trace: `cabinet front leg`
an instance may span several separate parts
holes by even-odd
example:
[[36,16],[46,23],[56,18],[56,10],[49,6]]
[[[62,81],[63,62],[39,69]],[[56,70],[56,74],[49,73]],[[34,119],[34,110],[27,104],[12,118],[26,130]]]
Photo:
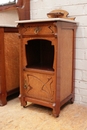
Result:
[[59,107],[55,106],[53,109],[53,116],[55,117],[59,117],[60,109]]
[[26,107],[27,103],[25,100],[25,97],[24,97],[20,95],[19,94],[20,103],[21,101],[21,106]]

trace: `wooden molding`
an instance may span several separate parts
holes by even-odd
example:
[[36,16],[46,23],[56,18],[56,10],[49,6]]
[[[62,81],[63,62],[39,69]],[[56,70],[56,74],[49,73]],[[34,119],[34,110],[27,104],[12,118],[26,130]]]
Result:
[[23,4],[22,7],[18,7],[17,9],[19,17],[19,20],[29,20],[30,18],[30,0],[23,0]]
[[15,9],[17,9],[18,14],[19,18],[19,20],[29,20],[30,18],[30,0],[17,0],[19,1],[15,4],[9,5],[0,6],[0,11],[10,10]]

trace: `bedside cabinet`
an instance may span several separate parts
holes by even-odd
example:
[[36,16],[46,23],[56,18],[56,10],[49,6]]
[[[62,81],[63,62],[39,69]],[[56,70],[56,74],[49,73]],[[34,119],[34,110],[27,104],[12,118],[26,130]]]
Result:
[[17,21],[18,23],[19,31],[21,40],[20,49],[20,97],[21,105],[25,107],[27,104],[27,102],[31,102],[37,104],[52,108],[53,112],[53,114],[55,117],[59,116],[60,108],[64,104],[69,101],[73,102],[74,98],[74,86],[73,82],[74,78],[74,52],[75,36],[76,22],[71,20],[68,20],[60,18],[49,18],[51,19],[41,20],[33,20]]

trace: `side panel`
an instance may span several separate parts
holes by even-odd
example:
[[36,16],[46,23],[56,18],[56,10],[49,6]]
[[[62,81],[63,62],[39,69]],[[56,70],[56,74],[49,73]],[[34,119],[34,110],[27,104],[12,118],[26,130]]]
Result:
[[6,86],[7,92],[8,92],[15,89],[19,87],[19,40],[18,33],[10,33],[6,32],[4,35],[5,53],[5,61],[6,75]]
[[64,100],[66,98],[72,94],[73,90],[73,64],[74,62],[73,57],[74,53],[73,55],[74,51],[73,50],[74,44],[73,46],[74,42],[73,38],[74,36],[74,30],[72,29],[67,28],[69,29],[62,29],[61,31],[62,37],[60,41],[61,41],[59,45],[59,52],[60,62],[59,60],[60,68],[60,101]]

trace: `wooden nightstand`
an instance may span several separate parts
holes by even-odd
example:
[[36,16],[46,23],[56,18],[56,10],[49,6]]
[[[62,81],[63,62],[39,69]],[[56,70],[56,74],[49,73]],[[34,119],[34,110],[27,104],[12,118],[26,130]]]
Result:
[[58,116],[60,111],[60,107],[70,100],[71,101],[73,102],[74,98],[74,86],[73,82],[74,72],[74,51],[75,35],[76,23],[75,21],[59,18],[49,18],[51,19],[37,20],[33,20],[17,21],[19,24],[19,31],[21,40],[20,51],[21,49],[20,56],[20,98],[22,106],[26,106],[27,102],[27,101],[42,105],[49,107],[53,109],[53,114],[54,116]]

